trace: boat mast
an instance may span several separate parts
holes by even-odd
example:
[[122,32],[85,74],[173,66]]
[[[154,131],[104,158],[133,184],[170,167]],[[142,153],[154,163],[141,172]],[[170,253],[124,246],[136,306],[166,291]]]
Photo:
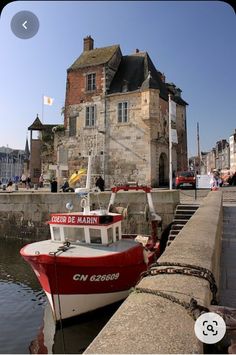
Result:
[[85,189],[87,193],[85,206],[84,207],[84,211],[83,209],[84,214],[89,214],[90,212],[90,196],[91,178],[91,171],[92,155],[89,154],[88,157],[87,178],[86,176],[86,185]]

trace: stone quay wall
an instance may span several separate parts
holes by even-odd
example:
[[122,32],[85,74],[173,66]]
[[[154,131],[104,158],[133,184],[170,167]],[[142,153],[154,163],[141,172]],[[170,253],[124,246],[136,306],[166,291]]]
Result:
[[[203,353],[203,345],[196,337],[194,331],[194,320],[182,306],[167,299],[154,294],[142,293],[133,291],[122,304],[117,311],[86,350],[84,354],[119,354],[131,353],[140,354],[198,354]],[[165,262],[185,263],[206,268],[212,271],[215,276],[217,284],[219,287],[221,243],[223,224],[222,191],[209,193],[195,213],[183,228],[173,242],[166,249],[158,261]],[[156,276],[144,277],[137,286],[157,291],[161,291],[177,298],[181,301],[189,302],[192,297],[197,300],[198,304],[208,308],[212,297],[208,281],[197,277],[178,274],[160,274]]]
[[[55,193],[35,191],[25,192],[16,191],[18,192],[6,193],[2,192],[0,195],[0,237],[16,237],[29,239],[35,241],[50,238],[49,226],[47,222],[50,218],[50,213],[63,212],[67,212],[66,206],[67,202],[71,202],[74,206],[73,211],[81,211],[80,203],[81,201],[75,193]],[[119,206],[127,208],[127,217],[123,222],[123,233],[149,233],[148,229],[149,225],[146,220],[148,216],[147,203],[145,193],[137,191],[133,192],[122,192],[117,193],[115,202],[115,206]],[[164,228],[172,221],[176,205],[179,203],[179,191],[157,190],[152,192],[153,201],[156,211],[163,218],[162,228]],[[106,191],[99,194],[91,194],[91,202],[95,208],[107,208],[111,193],[112,192]]]

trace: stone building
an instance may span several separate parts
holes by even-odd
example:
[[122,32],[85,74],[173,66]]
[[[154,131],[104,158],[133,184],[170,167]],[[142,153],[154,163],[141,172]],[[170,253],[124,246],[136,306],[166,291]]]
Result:
[[230,169],[233,173],[234,172],[236,171],[236,128],[234,132],[229,138],[229,142],[230,158]]
[[[56,171],[49,171],[49,167],[57,160],[57,150],[55,144],[58,140],[60,130],[60,126],[56,124],[42,124],[37,114],[35,121],[27,128],[30,132],[30,150],[28,158],[28,168],[24,170],[25,174],[30,176],[32,184],[38,184],[41,173],[43,173],[45,177],[49,178],[56,175]],[[54,138],[54,133],[56,130],[58,133],[55,140]],[[63,129],[64,132],[64,126]]]
[[4,184],[11,180],[15,182],[18,182],[20,178],[24,168],[24,163],[26,156],[26,154],[24,150],[14,149],[7,147],[0,147],[0,181]]
[[107,188],[115,183],[123,183],[129,181],[136,181],[140,183],[147,183],[153,186],[167,185],[169,176],[168,147],[169,143],[168,124],[168,94],[171,94],[172,100],[176,101],[176,127],[178,139],[178,144],[173,144],[172,160],[173,164],[173,170],[187,170],[186,102],[181,98],[181,90],[172,83],[166,83],[164,75],[156,69],[147,52],[142,52],[137,49],[134,54],[123,56],[119,44],[101,48],[94,48],[94,40],[89,36],[84,39],[83,52],[67,71],[67,79],[64,118],[65,134],[63,140],[63,147],[67,151],[69,172],[86,165],[88,152],[92,150],[96,157],[93,172],[104,176]]
[[230,168],[230,161],[229,148],[229,144],[226,139],[222,139],[222,140],[216,142],[216,169],[221,170],[226,170]]

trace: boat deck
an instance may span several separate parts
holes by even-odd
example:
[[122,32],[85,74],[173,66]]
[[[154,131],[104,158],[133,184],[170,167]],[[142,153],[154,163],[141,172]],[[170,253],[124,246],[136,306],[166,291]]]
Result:
[[[61,253],[59,257],[84,257],[102,256],[114,253],[114,254],[123,252],[133,247],[137,246],[138,243],[133,240],[124,239],[126,240],[119,240],[118,242],[112,243],[108,245],[96,244],[71,244],[69,248],[65,253]],[[29,255],[44,254],[48,255],[49,253],[53,253],[57,251],[60,246],[64,245],[60,242],[55,242],[50,240],[46,240],[27,245],[24,249],[24,252]]]

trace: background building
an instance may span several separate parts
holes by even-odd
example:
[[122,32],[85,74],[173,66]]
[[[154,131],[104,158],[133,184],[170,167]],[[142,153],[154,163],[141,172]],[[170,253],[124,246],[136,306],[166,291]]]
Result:
[[123,56],[119,45],[94,49],[94,40],[89,36],[84,39],[84,51],[68,70],[67,75],[66,96],[64,114],[65,135],[59,139],[66,153],[64,159],[68,159],[68,167],[70,173],[82,166],[86,166],[88,152],[92,151],[97,156],[93,172],[104,176],[107,187],[115,183],[134,181],[141,183],[148,183],[154,186],[168,185],[169,177],[169,155],[168,146],[169,142],[168,125],[168,93],[177,104],[176,115],[176,126],[178,143],[173,145],[173,170],[187,170],[186,102],[181,98],[181,90],[172,83],[166,83],[164,75],[156,69],[147,52],[142,52],[137,49],[132,55]]
[[235,131],[229,138],[229,143],[230,159],[230,169],[233,173],[234,172],[236,171],[236,128]]
[[24,163],[26,156],[25,152],[24,150],[12,149],[8,147],[0,147],[0,181],[4,184],[8,182],[10,180],[18,182],[24,170]]

